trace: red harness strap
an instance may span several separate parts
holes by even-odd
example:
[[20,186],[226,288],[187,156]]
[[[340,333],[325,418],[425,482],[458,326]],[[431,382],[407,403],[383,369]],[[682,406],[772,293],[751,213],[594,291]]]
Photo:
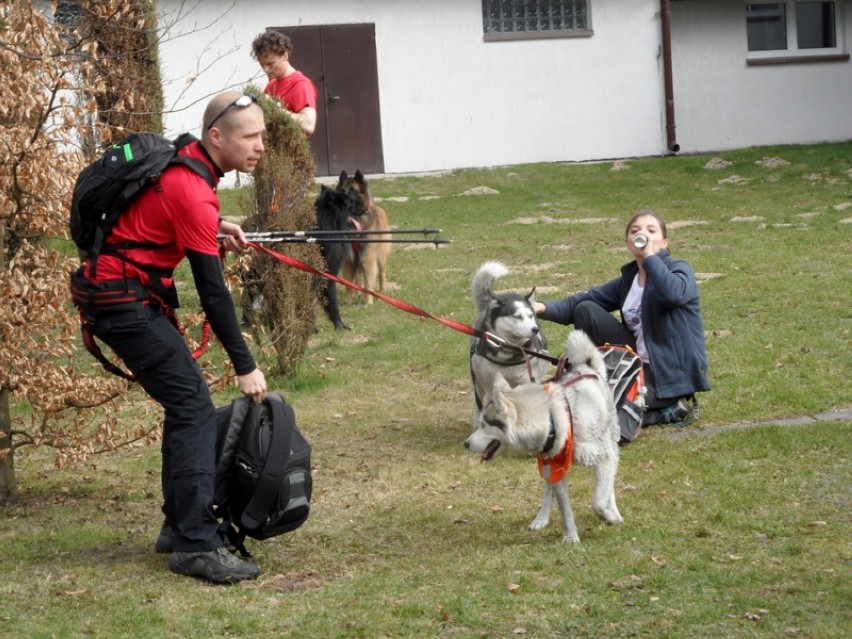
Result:
[[[174,309],[155,293],[141,285],[137,279],[122,280],[115,284],[99,285],[90,285],[83,275],[82,267],[72,275],[71,291],[73,300],[80,312],[81,331],[83,343],[88,352],[100,362],[107,371],[129,381],[136,381],[133,374],[120,368],[106,357],[95,339],[93,331],[94,319],[92,313],[100,306],[109,306],[116,310],[126,310],[135,309],[139,305],[152,302],[160,306],[166,316],[181,336],[185,335],[185,330]],[[200,345],[191,353],[194,360],[200,357],[208,350],[211,328],[209,320],[205,317]]]

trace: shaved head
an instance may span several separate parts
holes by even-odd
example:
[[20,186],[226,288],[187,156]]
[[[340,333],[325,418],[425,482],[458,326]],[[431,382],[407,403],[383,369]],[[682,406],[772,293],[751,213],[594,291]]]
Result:
[[203,118],[203,133],[206,133],[210,128],[214,120],[217,125],[227,126],[229,120],[227,110],[229,106],[243,94],[236,91],[227,91],[217,95],[210,100],[205,110]]

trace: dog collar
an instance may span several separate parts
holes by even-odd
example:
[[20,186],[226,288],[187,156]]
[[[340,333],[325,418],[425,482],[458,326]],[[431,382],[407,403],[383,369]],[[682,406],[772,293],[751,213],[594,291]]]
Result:
[[540,334],[528,340],[521,348],[515,345],[516,355],[510,359],[499,359],[492,354],[508,347],[495,346],[491,344],[485,338],[478,338],[472,350],[472,352],[483,357],[493,363],[504,366],[513,366],[523,364],[529,360],[525,355],[524,350],[538,353],[545,351],[545,346]]

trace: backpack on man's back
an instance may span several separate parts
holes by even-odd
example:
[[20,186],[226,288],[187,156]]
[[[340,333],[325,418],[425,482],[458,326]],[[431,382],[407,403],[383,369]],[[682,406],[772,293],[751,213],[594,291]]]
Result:
[[[83,169],[77,179],[73,192],[69,225],[72,238],[79,249],[95,262],[103,247],[104,242],[122,214],[126,212],[133,200],[158,179],[165,169],[176,164],[187,166],[199,175],[214,189],[214,178],[208,166],[199,159],[178,155],[178,150],[197,140],[191,134],[184,134],[173,141],[155,134],[137,133],[110,147],[103,155]],[[133,247],[157,247],[140,239]]]

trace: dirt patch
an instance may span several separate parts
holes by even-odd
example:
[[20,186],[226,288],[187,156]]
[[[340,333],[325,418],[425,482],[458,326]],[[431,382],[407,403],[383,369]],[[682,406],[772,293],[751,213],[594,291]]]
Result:
[[790,163],[782,158],[776,157],[765,157],[760,160],[754,163],[765,168],[772,168],[785,167],[790,165]]
[[729,161],[724,160],[718,157],[715,157],[710,160],[704,165],[704,169],[709,170],[723,170],[733,165],[733,163]]
[[722,179],[718,181],[718,184],[733,184],[735,185],[748,184],[749,180],[738,175],[734,174],[727,178]]
[[725,274],[719,273],[715,273],[709,272],[711,273],[695,273],[695,276],[698,281],[707,281],[721,277]]
[[402,250],[408,251],[425,250],[437,250],[440,245],[433,244],[427,243],[419,243],[417,244],[412,244],[404,245],[404,248]]
[[544,224],[558,224],[562,225],[579,224],[591,224],[615,222],[620,221],[616,218],[602,218],[604,217],[575,219],[563,218],[555,218],[545,215],[532,217],[520,217],[506,223],[508,224],[519,224],[523,225]]
[[667,229],[676,229],[686,227],[702,225],[709,225],[709,221],[699,220],[678,220],[666,223]]
[[460,196],[481,195],[494,195],[499,194],[499,191],[490,188],[486,186],[480,186],[478,187],[474,187],[465,191],[460,194]]
[[519,272],[529,273],[548,272],[557,270],[561,268],[561,266],[555,263],[547,263],[543,264],[531,264],[523,265],[514,268],[514,271]]
[[729,222],[759,222],[765,219],[761,216],[739,216],[730,219]]

